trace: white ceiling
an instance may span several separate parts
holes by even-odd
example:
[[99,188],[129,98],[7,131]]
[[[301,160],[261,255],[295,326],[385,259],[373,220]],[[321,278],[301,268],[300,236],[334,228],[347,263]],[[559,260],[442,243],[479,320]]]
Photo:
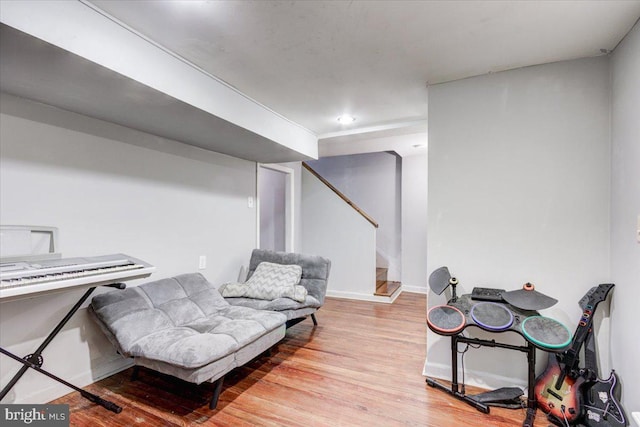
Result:
[[[408,123],[414,124],[427,117],[427,85],[519,67],[604,54],[614,49],[640,16],[640,1],[208,1],[201,0],[127,1],[93,0],[89,3],[149,39],[231,85],[249,97],[310,130],[320,137],[336,138],[342,132],[353,133],[353,129]],[[337,124],[336,117],[348,111],[357,117],[356,123],[348,126]]]

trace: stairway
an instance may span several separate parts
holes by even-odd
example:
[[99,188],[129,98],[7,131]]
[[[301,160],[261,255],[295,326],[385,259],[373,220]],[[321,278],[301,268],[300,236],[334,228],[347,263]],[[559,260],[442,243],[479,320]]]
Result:
[[387,278],[388,268],[382,268],[378,267],[376,270],[376,290],[374,294],[376,296],[383,296],[390,297],[400,290],[401,283],[396,281],[388,281]]

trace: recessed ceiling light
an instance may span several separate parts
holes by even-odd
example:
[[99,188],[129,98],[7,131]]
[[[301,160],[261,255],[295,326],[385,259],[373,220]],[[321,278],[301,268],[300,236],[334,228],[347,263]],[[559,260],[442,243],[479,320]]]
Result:
[[343,114],[337,118],[337,120],[339,123],[344,125],[353,123],[355,121],[355,117],[352,116],[347,114]]

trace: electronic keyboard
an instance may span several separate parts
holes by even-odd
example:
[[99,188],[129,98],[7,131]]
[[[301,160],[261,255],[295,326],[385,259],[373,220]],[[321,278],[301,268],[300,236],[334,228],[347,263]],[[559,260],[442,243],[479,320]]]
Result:
[[34,261],[19,261],[0,264],[0,300],[28,296],[65,289],[80,287],[106,285],[150,276],[155,269],[152,265],[138,259],[122,254],[115,254],[95,257],[74,258]]

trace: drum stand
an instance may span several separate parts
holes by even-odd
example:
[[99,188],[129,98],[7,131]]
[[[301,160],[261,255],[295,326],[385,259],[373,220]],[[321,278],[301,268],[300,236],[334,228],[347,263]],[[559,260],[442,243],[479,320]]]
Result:
[[465,337],[461,335],[452,335],[451,340],[452,368],[452,380],[450,389],[435,380],[428,378],[426,380],[427,384],[431,386],[446,392],[474,407],[485,414],[490,412],[489,404],[479,402],[469,395],[464,394],[464,384],[461,391],[459,390],[458,377],[458,343],[474,344],[480,346],[503,348],[523,352],[527,354],[528,369],[528,385],[527,408],[527,414],[522,427],[533,427],[536,413],[536,401],[534,392],[535,378],[535,371],[536,349],[531,343],[527,342],[527,346],[518,346],[497,342],[494,340],[487,340]]

